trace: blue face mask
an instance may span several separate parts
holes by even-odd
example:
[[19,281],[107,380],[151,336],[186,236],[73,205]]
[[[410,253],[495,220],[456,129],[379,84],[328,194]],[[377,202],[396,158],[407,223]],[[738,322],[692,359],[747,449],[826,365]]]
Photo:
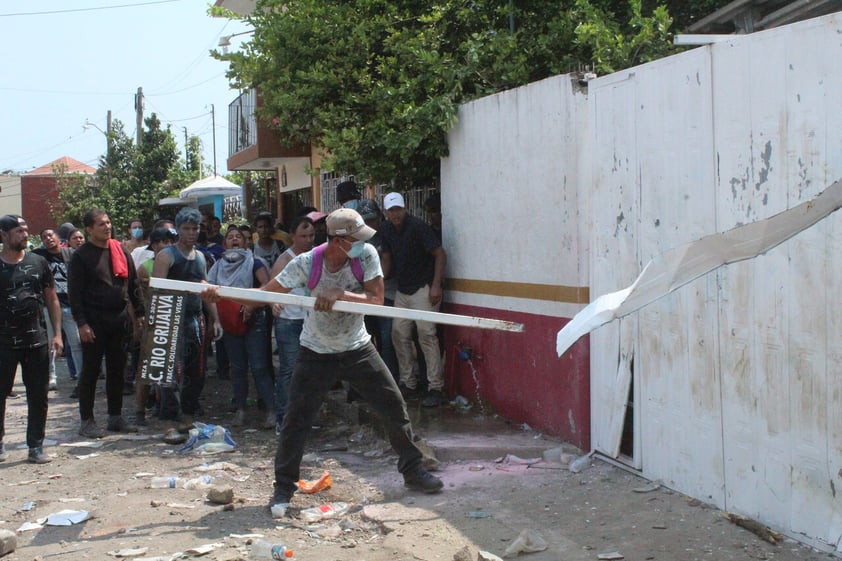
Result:
[[134,228],[131,230],[131,234],[134,239],[142,239],[143,237],[143,229],[141,228]]
[[355,241],[351,247],[348,251],[343,250],[349,258],[353,259],[358,258],[362,255],[365,243],[365,241]]

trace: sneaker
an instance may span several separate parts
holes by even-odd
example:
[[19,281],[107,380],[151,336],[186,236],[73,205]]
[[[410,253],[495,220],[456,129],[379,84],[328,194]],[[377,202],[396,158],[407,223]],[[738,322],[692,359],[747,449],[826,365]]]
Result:
[[4,443],[0,440],[0,462],[6,461],[8,457],[8,455],[6,451]]
[[417,388],[410,388],[402,384],[399,385],[400,393],[405,401],[420,399],[421,395]]
[[85,420],[83,420],[79,431],[79,435],[89,438],[98,439],[104,437],[104,432],[96,424],[95,420],[92,418]]
[[50,376],[49,380],[48,391],[56,391],[57,389],[57,380],[55,376],[53,375],[54,376]]
[[35,447],[29,449],[27,460],[31,463],[40,464],[44,464],[48,463],[52,461],[44,452],[42,447]]
[[107,430],[113,432],[122,432],[126,433],[131,432],[138,432],[138,428],[130,424],[120,415],[109,415],[107,423]]
[[422,406],[431,408],[441,406],[444,402],[444,398],[443,393],[439,390],[430,390],[427,395],[422,402]]
[[245,418],[245,411],[239,408],[235,413],[231,423],[232,427],[239,427],[243,426]]
[[265,418],[262,428],[266,430],[273,429],[276,423],[276,417],[275,413],[268,413]]
[[285,491],[280,490],[276,488],[274,492],[273,496],[268,505],[271,508],[276,505],[289,505],[291,501],[292,495]]
[[419,468],[413,472],[404,475],[404,482],[405,486],[411,489],[427,493],[438,493],[443,487],[443,482],[438,478],[431,474],[423,468]]

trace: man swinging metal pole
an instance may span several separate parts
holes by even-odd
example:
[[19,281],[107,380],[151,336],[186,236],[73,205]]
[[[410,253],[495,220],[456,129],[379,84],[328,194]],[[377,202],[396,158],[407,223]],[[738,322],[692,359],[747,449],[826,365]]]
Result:
[[[441,324],[516,332],[524,332],[523,324],[486,318],[399,308],[345,301],[336,301],[333,306],[334,311],[355,313],[369,315],[425,321]],[[254,289],[246,289],[220,286],[217,293],[221,298],[266,303],[276,303],[314,308],[316,298],[286,293],[267,292]],[[208,285],[157,278],[151,278],[150,288],[199,293],[206,289]]]

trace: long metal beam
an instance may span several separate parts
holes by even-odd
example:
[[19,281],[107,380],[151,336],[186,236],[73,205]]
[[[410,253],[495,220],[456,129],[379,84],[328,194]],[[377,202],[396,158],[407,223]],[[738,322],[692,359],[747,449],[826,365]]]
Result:
[[[343,301],[336,301],[333,307],[333,311],[424,321],[440,324],[515,332],[524,332],[523,324],[501,320],[387,306]],[[266,304],[277,303],[299,306],[312,309],[315,303],[314,297],[249,289],[219,286],[218,293],[222,298],[258,302]],[[211,285],[206,284],[158,278],[150,278],[150,288],[199,294]]]

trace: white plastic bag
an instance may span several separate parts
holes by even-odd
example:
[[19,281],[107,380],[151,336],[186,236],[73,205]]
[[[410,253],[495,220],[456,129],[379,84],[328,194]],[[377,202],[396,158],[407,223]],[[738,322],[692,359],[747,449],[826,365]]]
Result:
[[236,442],[232,438],[229,430],[222,426],[195,422],[194,428],[189,430],[189,437],[187,441],[176,453],[196,452],[207,454],[213,454],[223,452],[230,452],[235,450],[237,446]]

